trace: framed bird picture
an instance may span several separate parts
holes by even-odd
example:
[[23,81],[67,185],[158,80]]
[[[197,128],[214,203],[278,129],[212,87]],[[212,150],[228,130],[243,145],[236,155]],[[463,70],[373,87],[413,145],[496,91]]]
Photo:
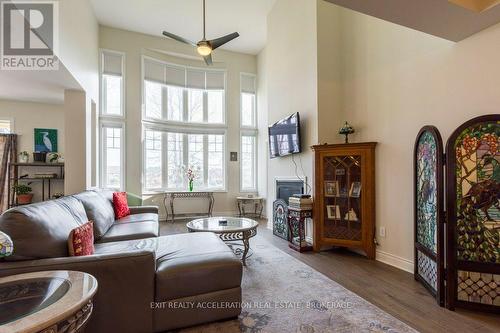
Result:
[[35,152],[58,152],[58,140],[57,129],[46,129],[34,128],[34,140]]

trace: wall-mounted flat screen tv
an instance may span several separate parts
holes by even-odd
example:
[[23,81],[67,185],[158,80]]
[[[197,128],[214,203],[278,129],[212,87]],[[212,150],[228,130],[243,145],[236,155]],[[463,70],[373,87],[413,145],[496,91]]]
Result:
[[301,152],[300,133],[300,118],[299,113],[294,113],[288,117],[277,122],[270,126],[269,127],[269,140],[270,158],[274,158],[294,154]]

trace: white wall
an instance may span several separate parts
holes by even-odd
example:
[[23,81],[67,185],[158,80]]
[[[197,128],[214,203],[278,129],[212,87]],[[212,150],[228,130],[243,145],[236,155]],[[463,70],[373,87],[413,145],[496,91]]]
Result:
[[89,98],[97,102],[99,98],[98,57],[98,50],[99,26],[91,5],[89,0],[59,0],[59,53],[57,54],[61,61],[85,90]]
[[[141,120],[142,100],[141,87],[142,83],[141,68],[141,56],[146,55],[161,60],[188,66],[205,67],[204,62],[198,57],[194,48],[162,37],[156,37],[128,31],[100,26],[100,48],[125,52],[126,64],[125,74],[126,80],[125,90],[126,96],[126,140],[127,144],[126,183],[126,190],[138,194],[142,193],[142,173],[141,160],[142,152],[141,135],[142,127]],[[233,151],[240,152],[240,72],[257,73],[257,62],[255,56],[221,50],[216,50],[213,55],[214,63],[214,68],[223,68],[227,70],[227,121],[228,127],[226,140],[228,152]],[[226,193],[216,193],[215,212],[228,214],[236,211],[236,198],[239,194],[239,162],[230,162],[228,153],[227,160],[227,166],[228,188]],[[150,195],[146,203],[159,205],[164,215],[162,195]],[[178,206],[182,209],[188,209],[199,204],[186,201],[186,207]]]
[[[63,105],[59,104],[38,103],[3,100],[0,99],[0,118],[6,118],[14,121],[14,125],[13,132],[18,134],[18,152],[27,151],[30,155],[30,161],[33,161],[32,153],[34,150],[34,128],[41,128],[58,129],[58,152],[65,156],[65,123],[64,110]],[[21,168],[21,174],[27,173],[31,175],[35,172],[58,172],[58,169]],[[41,189],[39,183],[35,182],[30,185],[33,189],[35,194],[34,201],[40,200],[38,193]],[[52,194],[64,191],[63,183],[59,183],[53,182]]]
[[[259,123],[260,131],[267,132],[267,126],[295,112],[300,112],[302,125],[302,142],[303,153],[295,156],[296,162],[303,165],[303,173],[299,166],[299,176],[308,178],[309,183],[312,183],[312,161],[313,155],[309,147],[318,142],[317,123],[317,64],[316,1],[302,0],[291,1],[285,0],[278,0],[269,14],[267,22],[267,42],[265,50],[259,55],[259,76],[261,76],[259,92],[259,98],[262,102],[267,104],[267,123]],[[272,202],[275,197],[275,177],[295,177],[295,170],[291,156],[269,160],[267,170],[267,191],[268,195],[267,216],[272,217]]]
[[[413,272],[413,145],[419,129],[426,124],[438,126],[445,142],[453,130],[468,119],[485,114],[499,113],[500,97],[500,64],[497,59],[500,52],[500,24],[456,44],[448,41],[345,9],[337,7],[341,40],[339,45],[342,83],[341,88],[341,109],[337,117],[346,117],[358,132],[352,137],[353,141],[378,141],[376,165],[376,198],[377,238],[380,244],[376,258]],[[332,110],[320,109],[320,119],[325,112],[327,117],[336,117]],[[382,238],[377,234],[381,226],[386,227],[386,237]],[[328,68],[318,67],[320,72]]]
[[64,136],[65,138],[64,121],[64,112],[63,105],[59,104],[38,103],[3,100],[0,99],[0,118],[14,119],[14,132],[19,135],[18,140],[18,152],[25,151],[31,154],[34,150],[34,128],[49,128],[58,130],[58,149],[60,153],[64,155],[65,147]]

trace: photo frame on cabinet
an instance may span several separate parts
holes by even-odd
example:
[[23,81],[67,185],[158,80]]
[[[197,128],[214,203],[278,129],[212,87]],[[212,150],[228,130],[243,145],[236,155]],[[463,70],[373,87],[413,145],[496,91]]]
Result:
[[325,181],[325,197],[338,197],[340,196],[339,183],[338,181]]
[[361,193],[361,186],[362,188],[361,182],[357,181],[353,182],[352,182],[349,193],[349,196],[355,198],[359,198]]
[[328,205],[326,206],[327,210],[327,215],[328,219],[337,219],[337,220],[341,219],[340,206],[338,205]]

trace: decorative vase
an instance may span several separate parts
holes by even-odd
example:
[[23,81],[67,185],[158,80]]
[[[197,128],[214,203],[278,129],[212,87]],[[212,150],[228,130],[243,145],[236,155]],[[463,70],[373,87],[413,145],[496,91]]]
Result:
[[33,197],[33,193],[30,193],[26,194],[21,194],[17,195],[17,203],[22,205],[26,204],[30,204],[32,201]]
[[190,192],[192,192],[194,187],[194,183],[193,180],[190,180],[188,184],[188,188]]
[[19,163],[28,163],[29,161],[29,156],[27,155],[21,155],[23,154],[19,155],[18,160]]
[[10,237],[6,234],[2,232],[0,232],[0,258],[6,257],[12,254],[13,250],[13,243]]

